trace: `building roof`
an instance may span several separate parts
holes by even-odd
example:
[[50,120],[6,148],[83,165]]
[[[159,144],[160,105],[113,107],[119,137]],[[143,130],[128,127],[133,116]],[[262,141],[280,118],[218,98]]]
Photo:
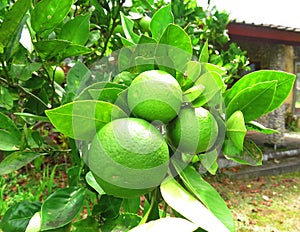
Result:
[[300,46],[300,28],[287,27],[278,25],[268,24],[264,24],[248,23],[241,21],[235,20],[227,25],[229,35],[231,39],[236,40],[248,40],[267,41],[273,43],[279,43],[293,45]]

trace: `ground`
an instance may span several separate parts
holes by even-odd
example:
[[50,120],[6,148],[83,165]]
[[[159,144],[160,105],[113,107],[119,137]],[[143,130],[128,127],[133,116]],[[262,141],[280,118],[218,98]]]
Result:
[[285,175],[262,177],[244,180],[231,180],[228,178],[220,176],[207,178],[226,201],[233,214],[236,224],[236,231],[252,231],[275,232],[283,231],[296,232],[300,231],[299,219],[300,211],[300,172]]

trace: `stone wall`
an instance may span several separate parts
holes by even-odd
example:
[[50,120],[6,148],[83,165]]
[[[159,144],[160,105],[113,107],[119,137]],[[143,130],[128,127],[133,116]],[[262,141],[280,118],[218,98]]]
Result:
[[[251,41],[237,41],[238,44],[242,49],[247,51],[247,55],[250,59],[250,63],[251,62],[258,64],[260,69],[267,69],[287,71],[287,72],[294,73],[294,61],[295,59],[293,46],[263,42]],[[274,145],[274,147],[284,145],[284,140],[283,133],[285,130],[285,117],[287,111],[292,112],[293,94],[291,93],[284,105],[270,113],[260,118],[259,121],[261,123],[265,126],[274,129],[278,130],[281,134],[273,134],[268,136],[268,140],[267,142]]]

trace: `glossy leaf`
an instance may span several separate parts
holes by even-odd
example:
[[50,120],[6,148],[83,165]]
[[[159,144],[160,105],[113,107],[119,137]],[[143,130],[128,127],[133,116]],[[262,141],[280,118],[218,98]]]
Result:
[[183,70],[183,74],[181,78],[176,78],[180,84],[180,85],[184,91],[185,90],[193,86],[194,82],[196,82],[200,76],[201,72],[201,63],[200,63],[196,61],[188,61],[185,65]]
[[107,123],[114,119],[127,117],[126,113],[116,106],[110,103],[102,101],[86,100],[81,101],[77,101],[66,104],[54,109],[44,111],[52,123],[56,128],[60,132],[72,138],[82,140],[91,140],[99,129],[103,127]]
[[14,151],[19,150],[21,142],[20,140],[16,140],[16,139],[13,134],[12,135],[9,131],[3,130],[0,129],[0,136],[1,140],[0,141],[0,150],[7,151]]
[[6,232],[24,232],[30,220],[35,213],[39,211],[41,207],[41,203],[39,202],[33,202],[23,201],[25,202],[18,203],[9,208],[4,215],[1,222],[1,229]]
[[91,171],[90,171],[86,174],[85,179],[89,186],[90,186],[95,190],[96,190],[99,195],[102,195],[106,193],[104,191],[96,181]]
[[256,166],[262,165],[262,160],[263,156],[262,152],[258,146],[252,141],[248,139],[246,139],[245,138],[243,151],[241,151],[237,148],[234,145],[231,140],[225,140],[222,149],[222,151],[226,158],[234,161],[241,164]]
[[87,217],[87,218],[81,220],[74,223],[73,223],[72,227],[73,227],[72,231],[75,232],[92,232],[99,231],[99,224],[95,218],[91,217]]
[[42,0],[41,2],[40,0],[31,13],[31,25],[35,32],[37,33],[41,33],[47,30],[51,30],[55,28],[67,15],[70,10],[73,3],[73,0]]
[[129,213],[122,213],[116,218],[110,218],[106,219],[105,224],[101,226],[101,230],[102,232],[123,231],[127,231],[134,227],[135,227],[139,224],[140,218],[138,215]]
[[208,72],[217,72],[220,76],[224,76],[226,74],[226,70],[225,70],[221,67],[220,66],[209,63],[202,62],[201,64],[202,66],[201,71],[201,75],[202,75]]
[[12,75],[13,75],[18,79],[22,81],[26,81],[30,79],[32,77],[32,73],[38,70],[42,65],[42,64],[38,62],[32,63],[31,63],[28,62],[20,64],[16,63],[12,65],[12,71],[11,69]]
[[42,59],[43,59],[47,60],[56,58],[56,61],[60,61],[67,57],[82,55],[87,54],[91,51],[88,48],[80,45],[72,44],[71,42],[63,40],[59,40],[55,39],[56,40],[42,40],[35,43],[34,44],[35,48]]
[[122,204],[122,208],[124,211],[125,212],[130,213],[137,214],[140,208],[140,197],[135,197],[137,198],[124,198]]
[[133,30],[134,22],[123,14],[124,13],[120,12],[121,20],[122,25],[124,33],[126,37],[129,41],[135,43],[133,44],[137,44],[140,38],[140,36],[136,34]]
[[25,232],[39,232],[41,229],[41,217],[40,212],[36,212],[32,217],[29,222]]
[[[14,100],[12,95],[9,90],[9,89],[3,86],[0,86],[0,105],[8,110],[12,109],[14,104]],[[1,125],[0,127],[1,129]]]
[[41,208],[42,227],[41,225],[42,230],[49,230],[59,228],[68,224],[75,218],[82,208],[84,203],[85,197],[85,190],[77,187],[72,187],[68,188],[58,189],[46,199]]
[[106,195],[101,195],[100,199],[97,205],[94,205],[93,212],[94,215],[98,215],[98,214],[105,218],[115,218],[119,215],[120,209],[122,202],[122,198],[118,198],[110,195],[108,195],[104,194]]
[[202,95],[205,88],[205,87],[201,85],[197,85],[195,86],[194,86],[190,88],[184,92],[184,100],[185,98],[188,102],[192,102],[201,96],[201,93]]
[[15,140],[20,140],[22,135],[21,133],[16,126],[12,120],[4,114],[0,112],[0,130],[2,129],[7,131],[12,135],[14,136]]
[[248,122],[256,119],[266,113],[266,109],[272,104],[274,95],[276,91],[277,83],[276,79],[273,81],[261,82],[250,87],[246,88],[241,91],[227,104],[226,109],[226,117],[228,118],[236,111],[240,111],[243,113],[245,122]]
[[45,155],[45,153],[32,152],[18,151],[7,156],[0,164],[0,175],[2,175],[10,173],[17,170],[22,167],[29,163],[35,159],[40,156]]
[[[70,102],[74,100],[74,99],[79,93],[87,84],[88,81],[90,80],[91,74],[90,70],[81,62],[77,61],[73,67],[69,70],[66,79],[66,86],[65,90],[66,92],[64,96],[63,97],[63,104],[65,104]],[[81,99],[84,100],[89,100],[87,99]]]
[[193,102],[192,103],[194,107],[198,107],[202,106],[208,102],[214,100],[213,98],[218,96],[218,93],[222,92],[225,86],[222,80],[220,75],[216,72],[208,72],[199,77],[201,78],[196,81],[195,85],[204,87],[203,93]]
[[241,111],[235,111],[226,122],[226,124],[227,132],[226,130],[227,135],[233,143],[238,149],[243,150],[243,144],[244,140],[247,130],[245,126],[245,124],[243,114]]
[[207,40],[202,48],[199,58],[199,61],[202,62],[208,62],[209,58],[208,42]]
[[60,39],[69,41],[75,44],[81,45],[85,45],[88,40],[89,36],[90,26],[90,14],[85,14],[87,15],[80,15],[69,21],[63,26],[61,31],[58,37]]
[[[177,70],[182,71],[186,63],[191,59],[193,50],[190,38],[186,32],[179,26],[174,24],[169,24],[163,33],[159,41],[159,43],[156,49],[156,53],[155,57],[157,61],[158,65],[163,66]],[[171,64],[169,60],[173,62]]]
[[157,11],[156,11],[151,20],[150,25],[150,31],[151,29],[152,36],[154,39],[159,40],[164,31],[170,23],[174,23],[174,17],[171,11],[171,6],[170,4],[161,8]]
[[171,207],[183,216],[198,226],[210,232],[219,231],[229,231],[219,219],[199,201],[190,193],[186,190],[177,182],[173,179],[169,179],[162,183],[160,187],[161,193],[163,198],[167,203]]
[[185,219],[181,218],[176,218],[166,217],[168,218],[163,218],[145,223],[147,224],[140,225],[130,230],[129,232],[148,232],[167,231],[179,231],[190,232],[195,231],[198,227],[197,225]]
[[124,89],[116,88],[105,88],[101,90],[94,89],[90,89],[89,92],[92,97],[93,100],[106,101],[106,102],[115,103],[117,100],[119,96],[119,95],[123,90]]
[[[229,231],[234,231],[234,222],[233,217],[225,202],[220,195],[209,183],[205,181],[197,171],[192,166],[188,166],[179,173],[179,174],[184,184],[192,194],[194,194],[213,214],[226,226]],[[223,231],[217,229],[214,231]]]
[[246,88],[251,87],[258,84],[262,82],[277,81],[277,84],[272,103],[267,106],[265,104],[265,110],[264,114],[272,111],[280,106],[285,100],[289,95],[292,88],[294,84],[295,79],[295,75],[293,74],[280,71],[270,70],[260,70],[246,75],[234,84],[232,88],[226,93],[225,98],[225,103],[227,104],[234,99],[237,94],[238,94]]
[[123,89],[123,90],[127,88],[126,86],[117,83],[111,82],[97,82],[93,84],[88,86],[81,91],[79,95],[75,98],[76,102],[78,100],[91,100],[93,99],[90,93],[91,90],[102,90],[106,88],[110,88]]
[[255,131],[265,134],[272,134],[276,133],[279,134],[280,132],[276,130],[268,128],[267,128],[261,124],[255,121],[251,121],[246,124],[246,127],[249,132],[250,131]]
[[218,152],[215,148],[214,150],[207,152],[203,154],[200,154],[199,156],[201,163],[203,166],[210,174],[215,175],[218,167],[217,161],[216,163],[218,156]]
[[10,11],[6,14],[4,19],[2,23],[1,22],[0,33],[0,52],[1,50],[1,46],[6,47],[10,44],[13,39],[19,34],[18,37],[20,37],[19,31],[20,32],[21,31],[23,26],[25,22],[24,23],[23,19],[27,11],[30,9],[31,5],[31,0],[19,0],[15,3],[14,3]]

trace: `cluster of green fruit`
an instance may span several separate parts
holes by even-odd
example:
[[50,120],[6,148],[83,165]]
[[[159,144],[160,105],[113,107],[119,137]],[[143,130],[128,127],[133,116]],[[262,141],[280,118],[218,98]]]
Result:
[[[202,107],[198,108],[193,108],[184,102],[183,97],[183,93],[179,84],[175,78],[167,72],[159,70],[151,70],[140,73],[132,82],[128,88],[127,93],[127,103],[132,117],[113,120],[100,129],[97,133],[91,144],[88,156],[88,164],[95,177],[96,180],[106,193],[119,197],[134,197],[147,193],[160,184],[167,174],[169,164],[170,154],[176,150],[185,153],[192,154],[196,154],[204,152],[211,148],[216,141],[218,134],[218,126],[216,120],[210,112]],[[166,130],[167,133],[161,133]]]

